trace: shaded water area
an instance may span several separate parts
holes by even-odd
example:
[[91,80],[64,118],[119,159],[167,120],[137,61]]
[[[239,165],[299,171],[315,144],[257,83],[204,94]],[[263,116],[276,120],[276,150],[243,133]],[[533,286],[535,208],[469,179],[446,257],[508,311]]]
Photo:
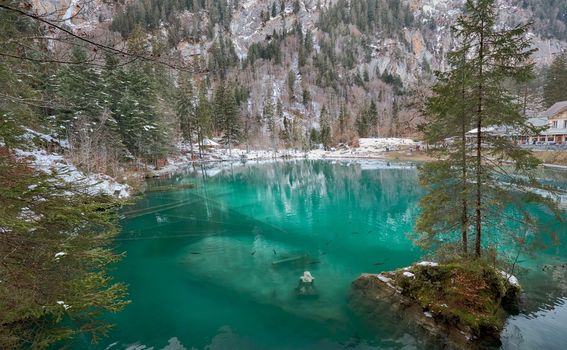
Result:
[[[437,348],[441,345],[427,342],[393,315],[377,315],[378,322],[371,325],[350,310],[347,297],[351,282],[363,272],[378,272],[408,266],[425,254],[413,245],[407,234],[412,231],[418,212],[417,204],[422,192],[418,183],[417,169],[410,163],[327,161],[294,161],[189,169],[186,173],[148,183],[151,191],[124,213],[123,230],[116,242],[117,251],[127,251],[127,257],[118,265],[113,273],[117,280],[128,284],[132,303],[123,312],[108,317],[116,326],[107,339],[92,348],[101,349],[326,349]],[[526,290],[526,304],[522,313],[511,318],[502,338],[502,347],[508,349],[562,349],[567,343],[567,270],[562,264],[567,263],[567,243],[545,251],[538,260],[522,258],[520,279]],[[312,272],[319,295],[318,299],[298,299],[295,292],[299,277],[306,269]],[[559,186],[567,186],[567,174],[555,171],[549,177]]]

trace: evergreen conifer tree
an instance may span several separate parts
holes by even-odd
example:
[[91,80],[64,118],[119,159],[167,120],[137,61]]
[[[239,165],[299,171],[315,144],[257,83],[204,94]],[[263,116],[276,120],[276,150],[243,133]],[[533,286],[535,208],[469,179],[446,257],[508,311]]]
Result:
[[545,79],[544,92],[544,98],[546,106],[549,107],[558,102],[567,101],[567,51],[564,52],[555,57],[550,67],[548,68]]
[[224,116],[222,132],[223,132],[223,136],[221,140],[222,143],[229,146],[229,153],[231,154],[232,145],[239,142],[241,135],[241,131],[239,115],[239,107],[236,100],[235,91],[234,87],[230,87],[225,93],[224,110]]
[[181,74],[180,77],[177,100],[177,106],[176,110],[179,121],[183,139],[190,143],[190,147],[191,155],[193,155],[193,138],[195,119],[195,112],[193,91],[193,87],[189,77],[187,74]]
[[[455,137],[457,142],[445,151],[444,158],[424,168],[421,175],[423,184],[429,189],[428,199],[421,202],[424,209],[418,224],[419,232],[436,233],[458,232],[465,254],[469,228],[474,234],[474,256],[478,258],[482,253],[482,248],[510,237],[517,243],[526,243],[525,238],[531,233],[546,232],[545,227],[524,209],[526,205],[544,205],[559,215],[552,199],[543,197],[535,193],[534,188],[546,188],[536,181],[532,171],[539,163],[530,151],[520,148],[509,135],[488,132],[488,127],[494,130],[502,127],[513,128],[521,134],[530,134],[533,130],[523,115],[517,98],[508,91],[504,82],[508,80],[525,81],[531,77],[533,65],[528,61],[533,51],[526,37],[528,25],[520,25],[510,29],[498,30],[495,25],[496,9],[494,0],[467,0],[464,13],[457,21],[455,32],[461,43],[452,55],[453,72],[441,76],[428,105],[429,113],[432,118],[431,125],[427,132],[429,137],[440,140],[446,137]],[[511,212],[519,217],[517,221],[522,223],[522,227],[510,232],[500,221],[505,212]],[[476,128],[470,141],[464,131],[472,124]],[[509,168],[502,166],[503,161],[513,165]],[[447,208],[453,202],[459,209]]]

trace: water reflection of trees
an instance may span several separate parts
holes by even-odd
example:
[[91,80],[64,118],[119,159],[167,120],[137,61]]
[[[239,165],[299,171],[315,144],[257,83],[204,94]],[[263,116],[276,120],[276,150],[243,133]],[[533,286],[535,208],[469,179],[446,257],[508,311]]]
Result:
[[326,220],[325,214],[330,212],[340,217],[345,224],[350,222],[364,226],[391,241],[407,241],[404,234],[413,227],[413,223],[417,214],[417,200],[420,195],[416,169],[402,168],[376,162],[374,169],[368,170],[359,164],[347,162],[313,161],[290,161],[265,164],[240,166],[223,172],[210,179],[222,183],[236,183],[249,187],[254,193],[254,201],[263,207],[264,211],[273,213],[281,219],[287,215],[295,215],[307,230],[310,224],[319,219]]

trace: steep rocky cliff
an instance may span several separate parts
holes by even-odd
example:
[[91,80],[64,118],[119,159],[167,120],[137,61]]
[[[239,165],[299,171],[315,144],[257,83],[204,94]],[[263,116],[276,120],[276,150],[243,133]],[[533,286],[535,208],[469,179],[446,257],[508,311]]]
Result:
[[[220,75],[237,80],[248,87],[250,92],[248,102],[242,109],[250,115],[261,114],[267,97],[283,105],[278,124],[283,125],[283,117],[297,120],[303,129],[318,128],[323,107],[330,112],[330,121],[338,123],[340,108],[344,106],[352,130],[371,100],[375,101],[378,114],[377,124],[369,129],[369,135],[409,135],[418,117],[412,110],[412,98],[433,79],[432,71],[446,69],[445,55],[454,45],[450,27],[461,11],[463,0],[239,0],[184,1],[80,0],[33,0],[34,10],[62,21],[76,32],[121,46],[134,25],[138,22],[153,36],[160,35],[168,40],[170,50],[188,62],[195,60],[212,71],[221,70],[222,74],[213,76],[215,81]],[[552,20],[536,12],[542,10],[542,6],[553,6],[554,0],[539,1],[500,0],[500,26],[509,26],[533,20],[535,24],[530,34],[538,51],[533,57],[539,67],[547,66],[555,54],[567,46],[565,39],[556,35],[567,22],[566,15],[557,12]],[[278,52],[273,54],[274,46]]]

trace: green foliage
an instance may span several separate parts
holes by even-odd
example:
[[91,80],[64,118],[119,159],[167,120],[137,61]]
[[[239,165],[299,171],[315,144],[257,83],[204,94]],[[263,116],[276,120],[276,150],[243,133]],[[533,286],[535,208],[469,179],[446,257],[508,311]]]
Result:
[[294,95],[293,92],[296,79],[296,75],[291,69],[288,73],[287,82],[288,93],[291,99]]
[[222,128],[223,136],[220,142],[230,147],[234,144],[240,143],[241,135],[241,131],[239,107],[236,99],[235,88],[236,87],[232,86],[225,92],[225,100],[223,104],[223,113]]
[[239,61],[237,56],[233,45],[231,40],[220,35],[219,39],[215,41],[210,51],[210,54],[208,64],[209,71],[218,75],[222,80],[226,77],[228,69],[232,67],[236,66]]
[[320,144],[320,133],[317,129],[313,128],[311,128],[309,132],[308,141],[309,139],[309,147],[310,149],[314,149],[316,146]]
[[281,35],[275,32],[268,39],[268,43],[257,42],[259,43],[253,43],[249,46],[247,58],[243,66],[253,66],[255,61],[259,59],[268,60],[273,60],[274,64],[281,64],[282,60],[281,46],[281,42],[285,39],[285,34]]
[[404,87],[400,77],[387,72],[384,72],[381,76],[381,80],[387,84],[392,85],[396,94],[401,94],[403,91]]
[[370,136],[370,132],[377,126],[378,117],[377,113],[377,107],[374,100],[371,100],[371,103],[365,107],[360,109],[355,120],[355,124],[359,137],[366,137]]
[[196,116],[194,104],[195,101],[192,83],[187,74],[181,74],[179,84],[176,110],[180,125],[180,129],[184,140],[188,141],[192,145],[193,134],[195,126],[195,118]]
[[548,69],[545,76],[544,94],[545,106],[550,107],[555,103],[567,100],[567,51],[555,57],[555,58],[551,65]]
[[[423,167],[420,177],[428,193],[421,202],[422,214],[418,221],[417,232],[426,233],[429,239],[438,234],[449,234],[448,241],[453,243],[457,238],[453,234],[460,231],[464,252],[466,256],[469,230],[474,231],[475,255],[480,258],[482,248],[493,242],[526,245],[527,236],[546,233],[545,226],[525,209],[527,205],[543,206],[556,213],[556,219],[562,219],[556,203],[536,193],[542,190],[550,190],[536,181],[533,171],[539,163],[529,151],[521,148],[506,134],[487,132],[485,128],[511,127],[524,136],[535,131],[528,123],[516,96],[507,89],[506,81],[525,82],[531,78],[533,65],[529,61],[532,51],[530,41],[525,37],[529,26],[521,25],[508,30],[495,30],[496,8],[494,0],[471,0],[466,3],[465,14],[458,19],[454,30],[461,44],[449,57],[453,70],[445,74],[438,74],[439,81],[434,90],[434,95],[429,99],[426,111],[430,119],[424,130],[429,142],[440,142],[452,137],[448,147],[442,150],[440,160]],[[520,224],[513,229],[507,229],[500,223],[505,213],[510,215],[510,219]],[[466,133],[472,125],[478,131],[470,138]],[[510,167],[501,166],[503,162],[509,162]]]
[[318,141],[322,144],[325,149],[329,149],[332,141],[331,134],[331,123],[330,116],[325,106],[323,106],[320,116],[320,126],[319,139]]
[[106,334],[110,326],[98,318],[102,312],[117,312],[125,306],[125,286],[113,282],[106,272],[106,267],[121,258],[106,247],[117,232],[117,204],[109,197],[95,197],[83,194],[85,189],[67,185],[49,176],[39,174],[3,150],[0,155],[0,200],[3,204],[0,208],[0,254],[3,258],[0,268],[0,301],[0,348],[44,348],[58,341],[65,340],[78,335],[85,335],[94,340]]
[[199,93],[198,102],[196,107],[195,124],[196,131],[199,145],[202,145],[204,138],[208,136],[210,132],[212,132],[214,128],[213,111],[213,107],[207,96],[207,91],[206,86],[202,81]]
[[[0,349],[35,349],[48,347],[76,336],[86,337],[94,341],[105,335],[111,326],[99,318],[102,313],[119,311],[126,305],[124,285],[113,282],[107,273],[108,266],[121,258],[108,247],[118,228],[117,211],[119,203],[107,196],[93,196],[85,194],[89,189],[65,184],[60,180],[32,169],[27,162],[14,156],[14,147],[24,148],[29,146],[27,140],[21,137],[25,127],[45,124],[48,119],[46,113],[71,120],[76,116],[84,117],[89,123],[97,121],[104,115],[103,98],[103,84],[98,73],[83,64],[84,52],[76,50],[73,57],[77,63],[59,72],[54,64],[40,64],[35,61],[3,58],[0,62],[0,165],[0,339]],[[2,52],[16,55],[20,52],[17,43],[26,40],[28,53],[38,60],[47,60],[45,47],[41,41],[23,39],[32,36],[42,37],[46,35],[41,28],[28,19],[0,9],[0,41],[5,45]],[[16,1],[8,4],[17,7]],[[53,86],[54,81],[62,84]]]
[[397,35],[403,27],[412,25],[413,21],[413,17],[408,4],[398,0],[389,1],[371,0],[356,0],[348,2],[344,0],[339,0],[319,17],[319,27],[324,31],[330,33],[340,26],[356,25],[362,33],[369,34],[377,30],[383,31],[387,35]]
[[[149,30],[159,29],[162,22],[171,26],[170,35],[178,35],[178,40],[185,39],[191,39],[194,37],[198,37],[200,33],[185,32],[184,35],[179,36],[183,31],[179,23],[177,15],[185,10],[195,13],[206,10],[210,18],[211,25],[218,24],[228,28],[231,18],[231,13],[229,5],[226,0],[215,0],[207,2],[203,1],[183,0],[142,0],[133,2],[126,7],[126,11],[113,17],[112,25],[112,29],[121,33],[123,38],[128,38],[137,25]],[[179,42],[174,40],[173,44]]]

